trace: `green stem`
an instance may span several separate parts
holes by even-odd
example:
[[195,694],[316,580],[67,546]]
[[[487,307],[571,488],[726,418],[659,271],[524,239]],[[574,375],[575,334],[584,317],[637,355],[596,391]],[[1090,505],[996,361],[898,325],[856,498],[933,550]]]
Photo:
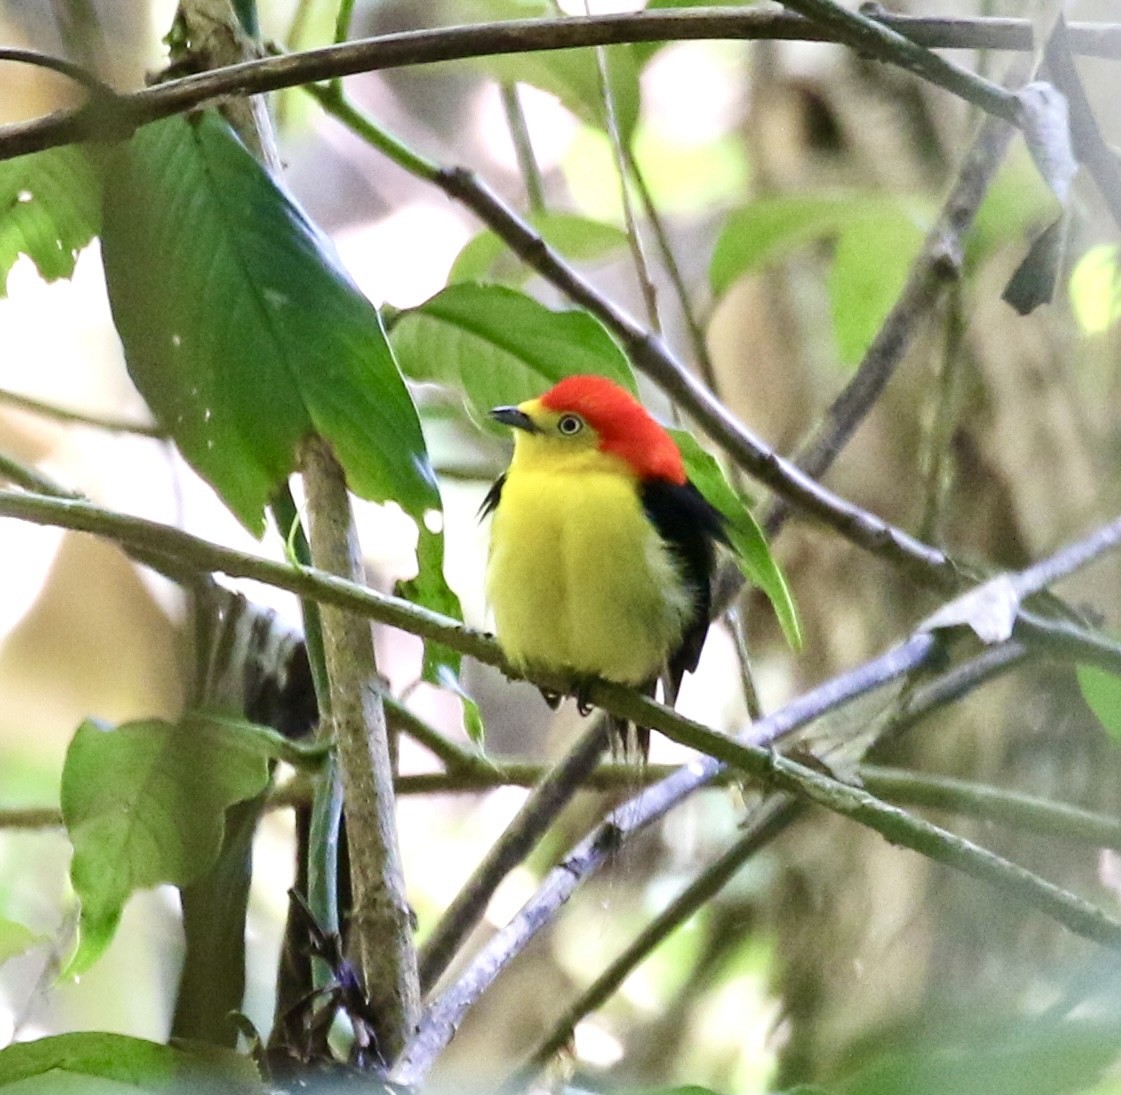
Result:
[[[315,781],[307,853],[308,904],[319,926],[329,933],[337,933],[339,929],[338,904],[338,863],[342,806],[342,789],[336,758],[328,757]],[[322,619],[318,603],[312,598],[302,597],[300,602],[307,653],[320,716],[317,738],[322,742],[331,742],[332,734],[330,689],[323,642]],[[302,567],[311,566],[311,549],[290,486],[286,483],[269,507],[281,535],[291,548],[295,561]],[[329,984],[331,973],[323,961],[312,961],[314,988],[323,989]]]
[[535,156],[530,135],[516,84],[504,83],[501,88],[501,96],[508,127],[515,152],[521,176],[526,189],[529,211],[535,215],[545,212],[544,189],[540,169]]
[[439,165],[411,149],[403,142],[376,125],[369,116],[355,108],[343,94],[337,82],[327,86],[309,85],[306,90],[328,114],[336,118],[399,166],[416,177],[431,182],[436,182],[440,174]]

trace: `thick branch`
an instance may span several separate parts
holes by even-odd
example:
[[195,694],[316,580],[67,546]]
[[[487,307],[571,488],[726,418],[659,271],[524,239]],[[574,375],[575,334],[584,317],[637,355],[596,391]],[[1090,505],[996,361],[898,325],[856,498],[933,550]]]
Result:
[[[330,693],[330,713],[342,781],[353,895],[348,940],[374,1018],[375,1053],[389,1064],[413,1031],[420,1001],[412,926],[399,850],[389,742],[369,620],[326,606],[322,612],[322,630]],[[360,585],[364,574],[344,473],[325,443],[314,437],[304,445],[301,462],[309,509],[311,556],[319,567]]]
[[[146,123],[235,95],[262,93],[363,72],[481,56],[629,42],[699,39],[790,39],[840,41],[838,29],[814,24],[797,15],[763,10],[700,9],[570,19],[521,21],[405,32],[253,61],[186,77],[117,97],[111,115],[113,136],[121,136]],[[1032,50],[1032,26],[1028,20],[1004,19],[955,20],[908,17],[879,13],[874,22],[928,48]],[[101,135],[109,119],[99,111],[85,108],[60,112],[29,122],[0,127],[0,160]],[[1121,56],[1121,26],[1114,24],[1071,24],[1069,31],[1072,51],[1108,57]],[[28,60],[0,50],[0,58]]]

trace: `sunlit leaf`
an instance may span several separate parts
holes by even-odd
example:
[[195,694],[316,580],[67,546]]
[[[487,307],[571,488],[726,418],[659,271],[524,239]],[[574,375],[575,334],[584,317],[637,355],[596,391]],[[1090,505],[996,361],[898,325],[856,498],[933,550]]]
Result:
[[465,284],[448,287],[418,307],[400,313],[391,330],[391,340],[403,372],[412,379],[439,384],[461,393],[474,420],[486,429],[496,429],[487,412],[496,405],[515,404],[540,395],[564,376],[579,372],[605,375],[633,392],[636,386],[626,357],[602,325],[588,313],[577,310],[554,312],[524,294],[501,286]]
[[[571,213],[547,212],[530,215],[527,219],[544,241],[569,260],[580,262],[592,262],[626,247],[627,241],[625,233],[617,227]],[[493,231],[485,230],[474,237],[464,246],[455,260],[448,276],[449,285],[464,282],[496,282],[513,286],[523,283],[533,271],[520,261]]]
[[688,476],[709,502],[723,514],[728,523],[728,532],[736,557],[736,561],[747,580],[763,592],[771,603],[788,643],[796,650],[803,644],[801,627],[793,597],[784,576],[774,559],[762,531],[751,513],[727,481],[715,459],[686,431],[671,431],[684,459]]
[[15,956],[22,954],[42,941],[43,937],[39,934],[32,931],[22,924],[4,917],[0,917],[0,964]]
[[[216,1047],[193,1047],[169,1046],[113,1033],[79,1032],[12,1044],[0,1051],[0,1089],[17,1084],[20,1095],[54,1095],[61,1090],[110,1090],[88,1081],[109,1081],[128,1091],[161,1092],[215,1091],[219,1087],[232,1095],[266,1091],[249,1057]],[[87,1078],[87,1086],[64,1084],[66,1075]]]
[[75,975],[94,963],[112,939],[125,903],[132,892],[165,882],[185,886],[214,864],[222,841],[226,808],[262,793],[268,782],[267,751],[260,739],[240,733],[238,727],[223,721],[193,716],[176,725],[154,719],[126,724],[112,730],[88,720],[80,726],[70,745],[62,771],[61,800],[63,819],[74,848],[70,879],[81,902],[78,950],[68,970]]
[[1091,248],[1076,262],[1070,274],[1068,288],[1072,311],[1081,331],[1087,335],[1102,334],[1115,324],[1121,316],[1121,267],[1118,260],[1118,249],[1116,245],[1102,244]]
[[191,119],[177,117],[142,128],[117,156],[107,176],[102,245],[111,302],[132,377],[187,459],[216,489],[245,526],[259,535],[264,530],[264,507],[294,467],[298,443],[313,429],[328,440],[346,470],[349,487],[364,498],[396,501],[416,517],[440,505],[414,405],[397,370],[377,314],[339,265],[331,246],[256,161],[219,116],[209,112]]
[[0,297],[5,296],[8,274],[20,254],[31,258],[43,278],[49,281],[72,276],[78,252],[87,245],[99,230],[101,190],[97,176],[84,149],[68,145],[0,162]]

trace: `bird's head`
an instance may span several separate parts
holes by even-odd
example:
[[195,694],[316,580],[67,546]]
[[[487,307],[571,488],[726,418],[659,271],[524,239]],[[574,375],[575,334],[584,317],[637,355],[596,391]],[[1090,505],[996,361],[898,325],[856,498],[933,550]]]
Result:
[[595,375],[576,375],[565,378],[540,397],[514,406],[496,407],[491,412],[492,418],[515,429],[515,461],[525,466],[532,464],[555,469],[567,466],[577,469],[609,466],[642,479],[661,479],[684,484],[686,477],[681,455],[671,436],[647,412],[637,400],[616,383]]

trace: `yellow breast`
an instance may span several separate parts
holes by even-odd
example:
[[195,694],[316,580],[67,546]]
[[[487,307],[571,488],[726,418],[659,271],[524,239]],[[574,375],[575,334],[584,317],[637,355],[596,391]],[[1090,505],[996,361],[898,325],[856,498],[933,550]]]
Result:
[[537,467],[519,468],[516,460],[509,472],[493,520],[486,590],[493,613],[498,640],[508,658],[519,667],[558,669],[579,676],[595,675],[626,684],[641,684],[656,675],[679,642],[691,611],[691,601],[675,562],[644,513],[634,481],[605,460],[557,470]]

